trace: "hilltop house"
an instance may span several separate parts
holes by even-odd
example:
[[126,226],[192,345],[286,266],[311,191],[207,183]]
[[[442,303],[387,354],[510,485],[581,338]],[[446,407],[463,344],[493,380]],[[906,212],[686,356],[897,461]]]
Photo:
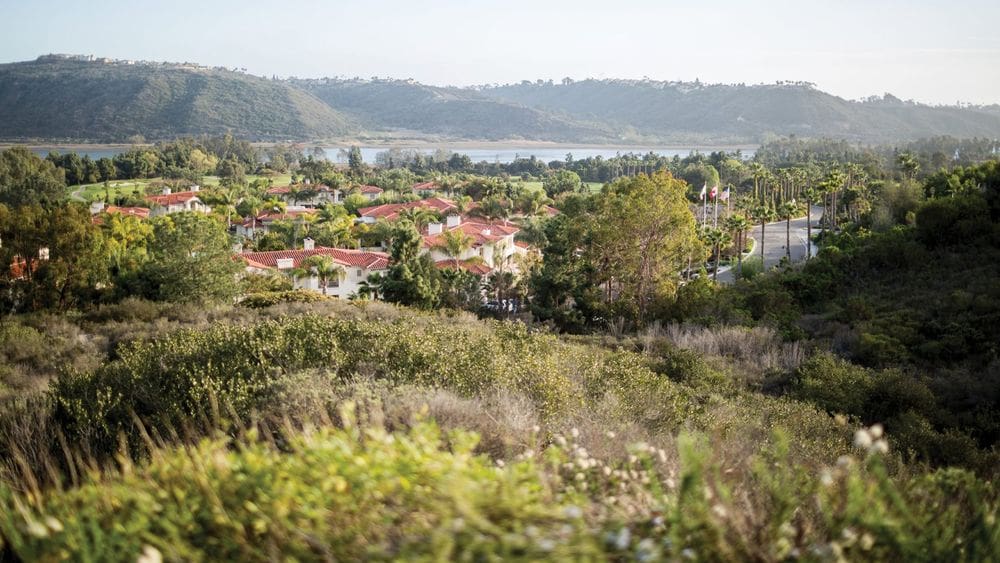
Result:
[[[516,244],[514,238],[520,229],[514,225],[504,222],[488,222],[477,219],[465,218],[457,213],[451,213],[446,216],[444,224],[437,222],[428,224],[423,240],[423,250],[429,254],[439,268],[458,267],[481,276],[487,275],[497,268],[502,268],[508,271],[517,270],[513,261],[514,254],[525,252],[524,246]],[[448,232],[461,232],[471,239],[472,245],[458,256],[452,256],[437,247],[444,240],[443,235]]]
[[358,193],[365,197],[370,201],[373,201],[380,198],[384,192],[383,189],[376,186],[370,185],[361,185],[357,187]]
[[291,205],[300,205],[310,207],[321,207],[331,203],[338,204],[343,202],[343,191],[321,184],[315,184],[303,183],[269,188],[266,193],[279,199]]
[[294,287],[298,289],[308,289],[322,292],[326,295],[341,298],[347,298],[358,293],[362,282],[367,281],[372,274],[377,273],[383,274],[389,268],[389,254],[361,250],[320,247],[314,247],[311,239],[306,239],[306,248],[299,250],[289,250],[258,252],[247,252],[239,255],[246,264],[246,272],[251,273],[281,272],[288,275],[301,266],[302,262],[310,256],[319,255],[329,256],[334,262],[345,270],[346,275],[342,280],[330,279],[324,289],[318,276],[299,277],[294,279]]
[[173,193],[171,188],[164,188],[161,195],[149,196],[145,199],[150,202],[151,206],[149,215],[153,217],[185,211],[189,211],[206,213],[211,210],[198,196],[199,187],[195,186],[188,191],[179,192]]
[[359,209],[358,212],[361,217],[359,222],[368,223],[374,223],[379,219],[384,219],[390,221],[398,219],[400,212],[406,209],[423,208],[435,211],[439,213],[446,213],[450,211],[457,211],[456,205],[451,201],[447,199],[434,197],[422,200],[403,203],[386,204]]
[[253,238],[265,234],[269,231],[272,224],[277,221],[289,221],[298,219],[305,215],[316,213],[315,209],[299,206],[300,207],[288,208],[283,212],[279,213],[270,212],[261,214],[256,217],[248,217],[244,219],[242,223],[236,225],[235,230],[237,235],[247,238]]

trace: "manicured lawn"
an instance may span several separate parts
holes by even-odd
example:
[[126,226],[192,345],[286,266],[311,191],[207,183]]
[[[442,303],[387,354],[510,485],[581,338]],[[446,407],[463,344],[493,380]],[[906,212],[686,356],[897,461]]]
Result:
[[[67,189],[69,195],[76,193],[87,202],[103,200],[107,192],[111,199],[121,196],[131,196],[137,187],[144,196],[147,187],[150,183],[160,180],[160,178],[149,178],[149,179],[115,180],[108,182],[107,191],[103,182],[91,184],[72,186]],[[275,185],[288,185],[291,181],[291,176],[286,174],[271,177]],[[206,187],[219,185],[220,179],[216,176],[204,176],[201,184]],[[264,176],[247,175],[247,183],[252,182]]]
[[[529,182],[522,181],[521,184],[529,191],[542,191],[542,181],[527,181]],[[602,183],[596,182],[588,182],[584,184],[592,193],[596,193],[600,191],[603,185]]]

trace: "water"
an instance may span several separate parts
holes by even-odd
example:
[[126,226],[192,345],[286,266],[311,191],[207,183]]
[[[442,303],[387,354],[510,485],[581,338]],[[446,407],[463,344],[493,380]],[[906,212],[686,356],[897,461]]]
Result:
[[[579,160],[600,156],[605,159],[621,154],[631,153],[641,155],[651,152],[661,156],[671,157],[675,156],[686,157],[696,150],[706,154],[721,149],[707,148],[667,148],[645,147],[581,147],[577,146],[553,147],[453,148],[444,145],[439,148],[452,152],[468,155],[474,163],[484,161],[492,163],[496,162],[505,164],[512,162],[517,158],[529,158],[533,156],[544,162],[563,161],[569,152],[575,160]],[[324,147],[328,159],[335,162],[346,162],[346,147]],[[388,147],[372,147],[360,147],[363,159],[367,163],[375,163],[377,153],[387,151]],[[427,155],[433,154],[438,147],[431,148],[421,147],[417,149]],[[754,156],[754,149],[743,148],[742,153],[745,158]],[[398,147],[404,150],[411,150],[416,147]]]
[[[642,155],[652,152],[658,155],[669,157],[678,156],[684,158],[696,150],[707,154],[719,149],[709,147],[693,148],[619,147],[584,147],[574,146],[552,147],[450,148],[443,144],[440,148],[456,153],[468,155],[475,164],[482,161],[490,162],[509,163],[518,158],[529,158],[533,156],[546,163],[557,160],[562,162],[568,153],[572,154],[574,159],[579,160],[600,156],[606,159],[622,154],[632,153]],[[129,149],[126,147],[91,147],[83,145],[74,147],[33,147],[31,150],[43,158],[53,151],[63,154],[74,151],[81,156],[87,155],[94,160],[106,157],[111,158]],[[346,163],[346,147],[324,147],[327,158],[334,162]],[[375,162],[377,153],[388,151],[388,147],[365,146],[360,148],[364,161],[370,164]],[[754,149],[743,148],[742,153],[746,159],[754,155]],[[419,147],[420,151],[428,155],[433,154],[437,148]],[[398,147],[404,150],[411,150],[416,147]]]

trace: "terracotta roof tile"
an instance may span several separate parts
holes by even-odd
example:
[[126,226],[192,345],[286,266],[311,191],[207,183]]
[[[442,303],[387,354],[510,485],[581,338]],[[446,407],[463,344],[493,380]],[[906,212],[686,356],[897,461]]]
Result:
[[261,268],[277,268],[277,260],[282,259],[293,259],[293,267],[298,267],[304,259],[314,255],[322,255],[329,256],[338,264],[372,270],[380,270],[388,268],[389,260],[389,255],[385,253],[359,250],[319,247],[312,250],[289,250],[241,253],[240,257],[250,266]]

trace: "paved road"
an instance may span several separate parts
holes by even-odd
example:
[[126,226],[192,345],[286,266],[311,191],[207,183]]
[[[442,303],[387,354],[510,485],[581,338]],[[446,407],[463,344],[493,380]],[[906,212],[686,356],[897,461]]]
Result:
[[[763,242],[765,263],[767,268],[772,268],[778,264],[782,258],[786,256],[786,227],[785,220],[766,224]],[[806,216],[791,220],[790,244],[792,262],[804,260],[807,250],[807,225]],[[761,256],[761,228],[758,224],[750,232],[750,236],[757,241],[752,256]],[[720,269],[718,279],[719,283],[734,283],[734,272],[730,269]],[[818,231],[817,225],[823,212],[823,206],[812,206],[813,235]],[[812,250],[814,256],[819,250],[814,243]]]
[[75,201],[86,202],[86,201],[81,195],[85,187],[81,186],[75,190],[70,194],[70,198]]

